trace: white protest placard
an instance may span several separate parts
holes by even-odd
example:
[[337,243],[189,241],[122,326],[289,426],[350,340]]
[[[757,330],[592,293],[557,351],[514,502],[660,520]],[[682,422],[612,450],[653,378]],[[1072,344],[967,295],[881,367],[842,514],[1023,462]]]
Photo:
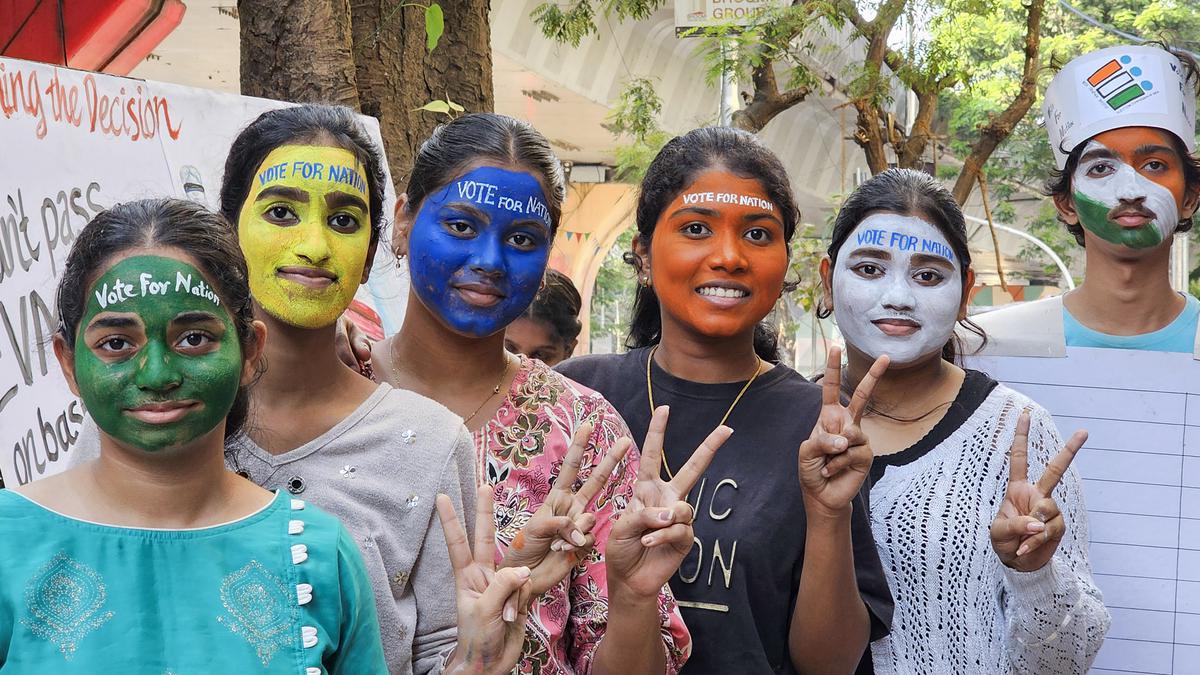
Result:
[[1026,394],[1051,412],[1064,439],[1079,427],[1089,430],[1089,440],[1073,462],[1082,477],[1089,516],[1091,565],[1112,617],[1112,626],[1094,664],[1092,673],[1157,673],[1179,675],[1200,673],[1200,365],[1190,353],[1168,353],[1067,347],[1065,358],[1009,357],[971,357],[967,364]]
[[[95,213],[122,201],[169,196],[194,199],[216,210],[226,154],[235,135],[264,110],[290,104],[10,59],[0,58],[0,379],[0,478],[8,485],[23,484],[61,470],[86,415],[80,400],[68,391],[49,342],[58,325],[54,294],[62,265],[77,234]],[[397,286],[395,274],[378,288],[385,297],[402,299],[408,288]],[[395,196],[387,179],[384,215],[389,221]],[[363,116],[363,122],[382,148],[377,121]],[[376,270],[396,267],[385,254],[377,256]]]

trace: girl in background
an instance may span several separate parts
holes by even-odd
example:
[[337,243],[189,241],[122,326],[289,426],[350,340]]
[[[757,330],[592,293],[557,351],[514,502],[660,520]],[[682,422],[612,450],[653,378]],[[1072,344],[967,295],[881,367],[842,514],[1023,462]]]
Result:
[[548,268],[545,273],[543,284],[528,309],[519,317],[507,326],[505,333],[505,347],[507,351],[541,361],[548,366],[553,366],[571,356],[575,349],[582,326],[579,317],[582,303],[580,295],[570,278],[554,269]]

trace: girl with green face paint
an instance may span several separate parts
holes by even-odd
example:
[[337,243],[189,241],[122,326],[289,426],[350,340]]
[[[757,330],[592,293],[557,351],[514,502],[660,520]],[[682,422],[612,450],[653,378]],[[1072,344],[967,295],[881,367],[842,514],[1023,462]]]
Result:
[[100,426],[99,458],[18,489],[0,491],[0,540],[23,542],[0,551],[0,672],[22,674],[56,672],[107,675],[154,672],[304,672],[383,673],[386,669],[367,572],[351,535],[331,516],[282,492],[274,496],[224,468],[222,438],[238,431],[246,409],[241,384],[252,376],[262,341],[262,327],[252,318],[246,268],[231,230],[220,217],[189,201],[159,200],[123,204],[101,213],[82,231],[65,265],[57,297],[60,326],[53,345],[67,379]]
[[164,256],[138,255],[117,262],[92,285],[75,341],[74,361],[75,381],[81,397],[101,429],[108,435],[122,443],[149,452],[176,448],[191,442],[215,429],[230,411],[240,385],[243,358],[231,316],[205,278],[195,267],[181,260]]

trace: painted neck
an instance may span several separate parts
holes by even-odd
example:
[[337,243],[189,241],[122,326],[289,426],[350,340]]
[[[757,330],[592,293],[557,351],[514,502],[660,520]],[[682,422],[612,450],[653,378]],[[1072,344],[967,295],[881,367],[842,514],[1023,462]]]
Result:
[[658,365],[672,375],[688,381],[707,384],[745,381],[752,375],[759,362],[754,350],[752,327],[748,332],[728,338],[709,338],[679,327],[669,320],[664,320],[659,347],[655,353],[655,360]]
[[[410,293],[403,324],[400,330],[386,342],[393,370],[404,379],[410,379],[426,392],[471,390],[478,389],[481,382],[493,382],[507,366],[504,344],[504,330],[483,338],[459,335],[443,326],[414,293]],[[387,379],[393,379],[388,375],[380,374]]]
[[1093,246],[1085,249],[1085,278],[1079,287],[1065,296],[1064,301],[1071,314],[1085,326],[1112,335],[1137,335],[1160,329],[1176,318],[1184,305],[1184,299],[1171,288],[1169,275],[1171,246],[1163,246],[1143,255],[1125,257],[1112,255]]
[[104,495],[107,511],[117,514],[117,521],[137,527],[172,528],[200,527],[213,524],[211,514],[220,513],[236,491],[235,482],[245,480],[225,469],[223,446],[224,424],[184,448],[156,453],[147,453],[126,448],[110,436],[101,433],[101,455],[90,467],[90,476],[99,495]]

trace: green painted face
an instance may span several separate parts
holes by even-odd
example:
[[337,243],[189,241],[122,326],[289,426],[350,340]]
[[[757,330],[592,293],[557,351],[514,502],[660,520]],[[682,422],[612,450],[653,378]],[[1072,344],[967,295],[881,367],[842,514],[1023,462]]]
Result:
[[76,338],[74,357],[76,382],[83,400],[101,430],[123,443],[150,452],[179,447],[211,431],[225,419],[233,404],[241,379],[242,353],[231,315],[214,290],[195,267],[174,258],[148,255],[126,258],[107,270],[91,287]]

